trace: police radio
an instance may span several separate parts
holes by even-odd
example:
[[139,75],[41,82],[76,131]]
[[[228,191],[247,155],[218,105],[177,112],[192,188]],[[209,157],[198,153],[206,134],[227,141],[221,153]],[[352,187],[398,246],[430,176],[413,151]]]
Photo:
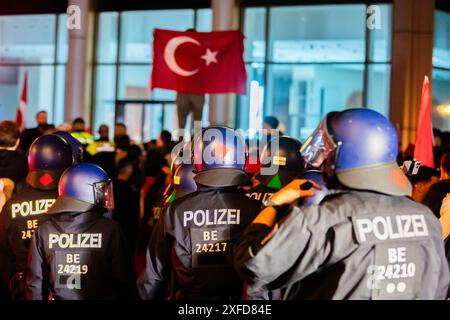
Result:
[[401,167],[401,168],[405,175],[410,176],[416,175],[417,174],[420,167],[420,161],[412,160],[406,160],[408,161],[404,161],[402,166]]

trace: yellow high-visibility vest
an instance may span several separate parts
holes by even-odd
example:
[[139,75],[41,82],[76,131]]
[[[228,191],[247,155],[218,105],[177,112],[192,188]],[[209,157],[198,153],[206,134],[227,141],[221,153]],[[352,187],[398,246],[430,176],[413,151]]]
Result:
[[90,134],[86,132],[71,132],[72,136],[78,140],[81,144],[86,145],[91,144],[93,141],[94,143],[94,137]]
[[113,152],[115,151],[115,147],[113,143],[109,141],[94,141],[93,143],[89,144],[86,150],[89,154],[93,156],[98,153],[101,152]]

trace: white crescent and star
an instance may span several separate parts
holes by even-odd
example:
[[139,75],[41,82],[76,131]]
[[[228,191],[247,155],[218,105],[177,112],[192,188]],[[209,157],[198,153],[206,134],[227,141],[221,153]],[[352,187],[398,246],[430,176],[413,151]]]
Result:
[[[198,68],[193,70],[186,70],[180,67],[177,62],[175,58],[175,52],[178,47],[182,44],[187,43],[192,43],[196,45],[200,46],[199,42],[191,37],[185,36],[180,36],[172,38],[168,41],[164,49],[164,58],[167,65],[171,71],[181,76],[187,77],[196,74],[199,70]],[[218,63],[217,58],[218,51],[211,51],[208,47],[205,54],[200,57],[201,59],[205,60],[205,65],[208,66],[212,63]]]

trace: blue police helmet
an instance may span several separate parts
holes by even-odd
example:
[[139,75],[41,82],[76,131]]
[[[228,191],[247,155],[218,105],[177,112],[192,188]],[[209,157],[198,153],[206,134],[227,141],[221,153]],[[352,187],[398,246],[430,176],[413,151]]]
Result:
[[249,178],[244,171],[246,159],[246,146],[244,138],[238,132],[231,128],[223,126],[211,126],[206,128],[199,134],[194,139],[192,143],[192,158],[194,165],[195,181],[202,185],[216,187],[236,186],[245,183]]
[[82,162],[83,160],[83,153],[84,151],[81,143],[74,137],[68,132],[64,131],[58,131],[54,133],[53,134],[58,136],[62,138],[66,141],[68,142],[72,149],[73,154],[75,158],[76,163]]
[[27,177],[27,181],[30,186],[37,189],[48,190],[53,190],[57,188],[59,179],[64,170],[73,164],[74,158],[71,146],[62,138],[56,135],[51,134],[38,137],[31,145],[28,152],[28,160],[29,172]]
[[314,189],[315,195],[311,197],[306,197],[302,203],[302,206],[307,206],[318,205],[322,200],[328,193],[329,192],[323,177],[323,174],[319,171],[321,170],[309,170],[305,172],[304,172],[300,179],[304,179],[313,181],[318,184],[321,188],[321,190]]
[[388,119],[374,110],[363,108],[357,108],[328,114],[326,118],[319,126],[302,148],[302,153],[306,161],[316,167],[325,161],[325,170],[329,176],[335,175],[342,184],[350,188],[362,190],[370,190],[392,195],[410,195],[412,186],[397,164],[396,160],[398,149],[398,141],[395,129]]
[[63,212],[84,212],[90,210],[96,205],[104,206],[105,200],[109,196],[108,202],[112,200],[112,190],[107,187],[112,185],[108,176],[104,170],[98,166],[90,163],[76,164],[67,169],[62,175],[58,187],[59,196],[54,204],[49,210],[50,213]]

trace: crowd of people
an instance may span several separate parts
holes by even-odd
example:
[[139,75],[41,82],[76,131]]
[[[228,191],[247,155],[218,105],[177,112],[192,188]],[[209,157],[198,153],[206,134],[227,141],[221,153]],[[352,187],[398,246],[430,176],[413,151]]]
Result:
[[[109,127],[103,123],[98,129],[98,139],[88,132],[82,118],[74,119],[69,129],[48,125],[46,112],[36,114],[37,127],[20,132],[14,121],[0,121],[0,299],[211,299],[215,300],[326,299],[444,299],[448,297],[450,276],[445,244],[450,231],[450,154],[446,133],[435,132],[435,159],[438,169],[421,166],[417,174],[407,176],[400,168],[404,159],[411,159],[410,151],[398,152],[398,142],[394,127],[385,117],[369,109],[351,109],[328,114],[305,142],[280,134],[267,136],[262,153],[248,147],[253,145],[232,128],[221,126],[206,127],[187,144],[189,164],[182,160],[186,148],[175,150],[178,141],[173,141],[171,133],[163,130],[157,139],[141,144],[131,140],[124,123],[116,123],[113,137],[109,138]],[[279,124],[275,117],[266,117],[263,129],[276,130]]]

